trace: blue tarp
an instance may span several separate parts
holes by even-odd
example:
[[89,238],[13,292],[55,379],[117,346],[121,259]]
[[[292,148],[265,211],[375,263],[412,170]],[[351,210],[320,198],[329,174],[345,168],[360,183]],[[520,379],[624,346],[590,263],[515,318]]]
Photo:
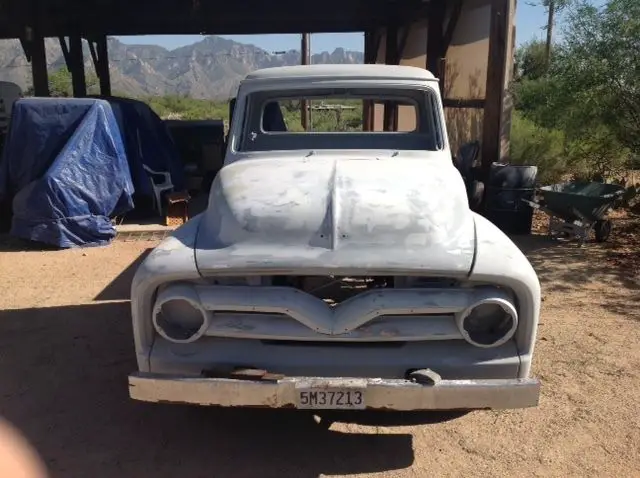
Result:
[[134,187],[131,176],[124,141],[110,102],[96,99],[68,99],[30,98],[20,100],[14,104],[11,124],[0,164],[0,200],[13,197],[13,217],[11,234],[26,239],[63,247],[104,245],[116,236],[109,216],[122,214],[132,209]]
[[150,176],[143,166],[157,172],[169,172],[175,190],[183,190],[185,186],[184,170],[178,150],[165,123],[144,103],[136,100],[112,97],[106,99],[44,98],[21,99],[14,107],[12,124],[0,164],[0,201],[13,198],[13,221],[11,233],[17,236],[65,247],[105,244],[116,235],[108,217],[125,213],[133,207],[133,191],[136,198],[145,197],[153,199]]
[[183,190],[185,186],[184,167],[177,147],[174,142],[166,125],[158,115],[146,104],[137,100],[114,97],[105,98],[111,104],[118,123],[124,143],[132,179],[137,195],[152,197],[151,184],[148,177],[148,173],[143,169],[143,164],[152,170],[159,172],[169,172],[175,190]]

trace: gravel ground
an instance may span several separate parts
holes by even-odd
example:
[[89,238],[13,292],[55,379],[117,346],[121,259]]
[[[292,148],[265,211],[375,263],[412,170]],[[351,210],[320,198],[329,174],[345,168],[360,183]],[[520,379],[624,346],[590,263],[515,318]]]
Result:
[[628,246],[638,235],[640,221],[622,218],[618,238],[610,244],[589,244],[582,248],[534,236],[518,241],[534,263],[543,284],[544,301],[533,372],[543,381],[541,402],[538,408],[515,411],[481,411],[464,415],[428,414],[346,414],[327,431],[316,425],[310,416],[294,412],[213,409],[137,403],[128,399],[126,375],[135,368],[128,304],[129,284],[137,261],[158,242],[115,242],[111,247],[71,251],[20,251],[18,243],[0,242],[0,272],[5,286],[0,298],[0,416],[21,431],[40,456],[52,477],[106,478],[125,477],[280,477],[313,478],[320,476],[424,477],[429,476],[566,476],[623,477],[640,476],[640,284],[639,247]]

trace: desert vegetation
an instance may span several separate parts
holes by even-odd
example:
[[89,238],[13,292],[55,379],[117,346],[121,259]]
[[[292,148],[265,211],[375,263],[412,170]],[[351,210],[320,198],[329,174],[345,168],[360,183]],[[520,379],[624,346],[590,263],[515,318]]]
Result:
[[532,41],[523,45],[516,53],[516,65],[512,88],[515,108],[511,134],[511,161],[520,164],[535,164],[539,166],[540,179],[544,182],[555,182],[565,178],[619,182],[628,187],[627,202],[633,203],[640,188],[639,180],[634,170],[640,169],[640,60],[638,53],[640,47],[640,3],[635,0],[609,0],[598,8],[590,2],[563,1],[564,15],[560,30],[561,39],[548,47],[544,41]]

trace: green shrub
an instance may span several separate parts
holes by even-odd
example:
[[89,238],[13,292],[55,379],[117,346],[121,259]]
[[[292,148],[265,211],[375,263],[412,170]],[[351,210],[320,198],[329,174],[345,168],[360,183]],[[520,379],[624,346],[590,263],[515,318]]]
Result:
[[572,174],[575,180],[598,181],[609,181],[621,178],[631,167],[631,155],[629,150],[622,146],[613,133],[607,127],[602,126],[595,128],[585,129],[579,137],[569,142],[567,146],[567,154],[570,159]]
[[228,120],[228,102],[215,102],[207,100],[194,99],[184,96],[173,95],[162,97],[150,97],[140,99],[145,102],[160,116],[164,118],[171,116],[180,118],[184,120],[217,119]]
[[512,117],[510,144],[510,163],[521,165],[534,165],[538,167],[538,182],[542,184],[549,184],[560,181],[562,176],[567,173],[569,166],[567,158],[564,153],[564,147],[565,137],[562,131],[544,128],[539,126],[516,111]]

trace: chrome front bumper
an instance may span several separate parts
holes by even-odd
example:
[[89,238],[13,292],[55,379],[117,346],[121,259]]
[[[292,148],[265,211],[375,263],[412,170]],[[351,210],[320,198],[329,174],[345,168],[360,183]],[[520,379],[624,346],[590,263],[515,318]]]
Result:
[[331,390],[340,390],[332,393],[344,393],[349,390],[357,391],[363,403],[347,407],[316,404],[313,408],[325,409],[353,408],[407,411],[467,409],[506,409],[534,407],[538,404],[541,383],[536,379],[441,380],[431,385],[423,385],[407,380],[397,379],[297,377],[287,377],[272,381],[219,378],[196,378],[137,372],[129,376],[129,387],[130,397],[136,400],[151,402],[192,404],[208,406],[310,409],[301,402],[300,392],[315,393]]

